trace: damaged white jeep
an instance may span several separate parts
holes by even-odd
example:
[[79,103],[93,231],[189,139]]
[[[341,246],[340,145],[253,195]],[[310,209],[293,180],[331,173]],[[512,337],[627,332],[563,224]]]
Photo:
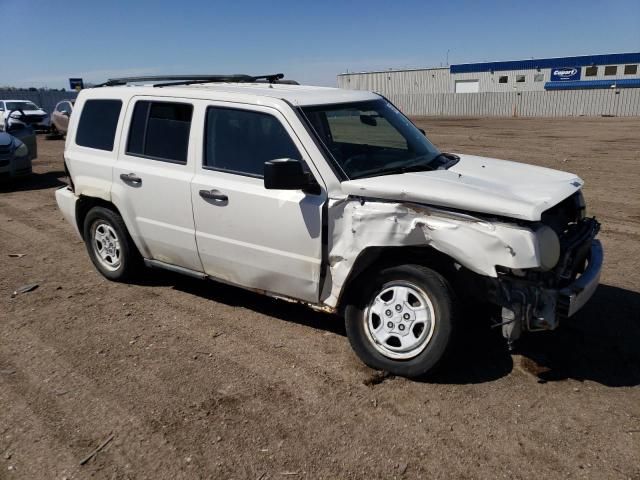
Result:
[[495,305],[495,320],[510,343],[524,332],[553,329],[583,306],[598,286],[603,257],[596,219],[586,217],[581,180],[573,174],[518,163],[439,151],[413,123],[384,98],[374,93],[284,84],[281,75],[255,77],[242,75],[117,79],[80,93],[70,123],[64,154],[71,184],[55,193],[60,210],[85,241],[90,258],[101,273],[109,279],[124,281],[141,265],[207,278],[344,315],[349,341],[360,358],[371,367],[412,378],[432,371],[450,347],[462,300],[482,301]]

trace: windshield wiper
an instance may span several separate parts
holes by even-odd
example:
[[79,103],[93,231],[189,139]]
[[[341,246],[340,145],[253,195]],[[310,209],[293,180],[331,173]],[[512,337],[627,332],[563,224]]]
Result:
[[460,159],[457,155],[449,153],[442,152],[432,159],[435,164],[434,169],[441,170],[445,170],[453,166],[458,163]]
[[411,166],[400,166],[392,168],[380,170],[364,174],[352,178],[366,178],[378,176],[401,174],[413,172],[432,171],[435,169],[428,165],[413,165]]
[[426,157],[417,157],[411,163],[374,171],[360,176],[359,178],[383,175],[390,175],[424,171],[431,171],[435,169],[431,163],[434,159],[431,159],[427,162],[424,161]]

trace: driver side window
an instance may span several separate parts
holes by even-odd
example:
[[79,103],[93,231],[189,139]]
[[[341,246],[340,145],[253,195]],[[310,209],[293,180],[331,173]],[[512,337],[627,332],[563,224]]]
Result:
[[290,136],[278,119],[271,115],[255,111],[221,107],[209,107],[207,111],[205,133],[204,168],[261,178],[264,173],[264,165],[266,161],[287,158],[301,160],[301,156]]

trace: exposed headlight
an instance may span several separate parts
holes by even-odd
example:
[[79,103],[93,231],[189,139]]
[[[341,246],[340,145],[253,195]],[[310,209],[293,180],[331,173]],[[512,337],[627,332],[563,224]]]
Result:
[[540,262],[541,263],[540,268],[543,270],[549,270],[555,267],[560,257],[560,242],[558,237],[554,230],[547,226],[543,226],[536,230],[536,236],[538,243]]
[[28,155],[29,153],[28,147],[23,143],[22,142],[14,152],[15,157],[24,157]]

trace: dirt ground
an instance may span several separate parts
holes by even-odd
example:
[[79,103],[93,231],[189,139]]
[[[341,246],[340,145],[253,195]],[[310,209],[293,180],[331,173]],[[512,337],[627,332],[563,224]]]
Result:
[[[135,479],[230,478],[241,479],[366,478],[640,478],[640,119],[425,119],[416,122],[442,150],[507,158],[575,172],[586,180],[585,194],[589,208],[600,220],[607,260],[600,288],[586,309],[556,332],[529,337],[512,355],[481,313],[469,313],[456,355],[435,378],[422,382],[382,376],[361,364],[349,347],[340,319],[222,285],[154,271],[135,284],[108,283],[93,268],[82,244],[56,208],[53,191],[63,183],[62,142],[39,139],[40,154],[31,180],[0,186],[0,479]],[[29,283],[40,284],[36,290],[10,298],[14,289]],[[82,466],[80,461],[110,438],[101,451]]]

